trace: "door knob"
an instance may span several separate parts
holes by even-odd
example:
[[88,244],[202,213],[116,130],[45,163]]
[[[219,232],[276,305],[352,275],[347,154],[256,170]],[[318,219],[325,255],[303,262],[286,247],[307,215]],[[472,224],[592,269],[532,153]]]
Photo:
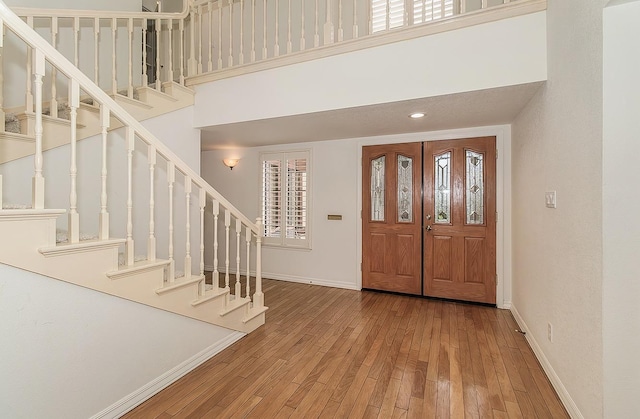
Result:
[[431,231],[432,229],[431,225],[427,225],[426,228],[427,231]]

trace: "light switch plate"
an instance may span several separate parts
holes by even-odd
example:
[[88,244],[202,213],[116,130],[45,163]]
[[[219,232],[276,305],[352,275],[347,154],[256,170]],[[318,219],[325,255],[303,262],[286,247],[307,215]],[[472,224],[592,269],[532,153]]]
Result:
[[556,208],[556,191],[549,191],[545,192],[545,204],[547,208]]

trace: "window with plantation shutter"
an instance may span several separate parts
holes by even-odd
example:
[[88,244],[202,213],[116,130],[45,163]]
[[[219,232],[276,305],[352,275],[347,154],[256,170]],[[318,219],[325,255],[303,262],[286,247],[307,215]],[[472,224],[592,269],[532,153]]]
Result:
[[371,0],[371,27],[372,33],[380,32],[411,24],[412,25],[418,24],[435,20],[454,15],[454,4],[453,0]]
[[262,197],[261,201],[262,215],[264,222],[264,243],[291,247],[310,248],[310,234],[308,220],[310,189],[310,159],[308,150],[299,152],[267,153],[261,155],[262,175]]

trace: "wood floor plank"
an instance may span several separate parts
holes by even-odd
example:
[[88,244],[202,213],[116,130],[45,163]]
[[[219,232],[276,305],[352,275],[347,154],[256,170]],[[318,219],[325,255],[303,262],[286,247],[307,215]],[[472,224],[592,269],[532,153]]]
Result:
[[481,306],[373,292],[363,292],[268,280],[264,280],[263,287],[270,308],[265,325],[232,345],[124,416],[128,419],[211,418],[354,418],[367,417],[394,418],[540,418],[544,417],[569,418],[565,410],[525,339],[509,312]]

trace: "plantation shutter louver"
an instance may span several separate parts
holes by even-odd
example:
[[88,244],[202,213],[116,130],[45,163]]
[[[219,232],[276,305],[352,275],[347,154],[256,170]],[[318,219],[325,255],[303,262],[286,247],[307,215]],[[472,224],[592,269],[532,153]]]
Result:
[[[372,33],[388,30],[407,25],[409,20],[414,24],[418,24],[435,20],[454,15],[454,4],[453,0],[406,0],[371,0],[371,29]],[[410,11],[412,16],[408,16],[407,11]]]
[[309,247],[308,205],[309,197],[309,152],[287,152],[285,153],[271,153],[262,155],[262,213],[264,220],[264,243],[292,247]]

